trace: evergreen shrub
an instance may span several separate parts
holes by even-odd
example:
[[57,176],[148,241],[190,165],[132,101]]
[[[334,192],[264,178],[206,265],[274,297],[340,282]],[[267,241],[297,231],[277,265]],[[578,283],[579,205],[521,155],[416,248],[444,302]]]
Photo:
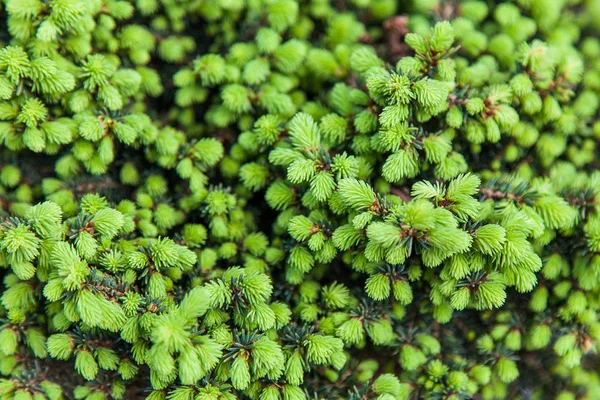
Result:
[[327,399],[372,400],[596,400],[600,399],[600,155],[600,0],[0,0],[0,399],[299,400]]

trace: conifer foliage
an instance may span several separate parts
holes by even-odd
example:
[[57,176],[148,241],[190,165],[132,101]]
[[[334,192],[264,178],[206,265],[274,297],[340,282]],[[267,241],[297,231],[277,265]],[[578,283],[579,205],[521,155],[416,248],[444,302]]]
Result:
[[600,398],[600,57],[600,0],[0,0],[0,399],[299,400],[339,399],[362,400],[592,400]]

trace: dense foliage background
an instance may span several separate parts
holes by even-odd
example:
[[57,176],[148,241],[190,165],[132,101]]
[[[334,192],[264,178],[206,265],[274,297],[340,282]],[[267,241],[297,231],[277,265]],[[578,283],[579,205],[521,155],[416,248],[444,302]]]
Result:
[[201,400],[402,399],[457,400],[527,399],[600,400],[599,316],[600,300],[600,0],[0,0],[0,399],[100,399]]

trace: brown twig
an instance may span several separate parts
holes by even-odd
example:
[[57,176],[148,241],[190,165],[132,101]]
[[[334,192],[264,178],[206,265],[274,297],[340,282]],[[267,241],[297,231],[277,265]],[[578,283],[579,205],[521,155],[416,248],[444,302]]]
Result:
[[408,15],[398,15],[400,16],[395,16],[385,21],[383,25],[385,32],[385,36],[387,40],[388,48],[390,54],[393,62],[396,62],[403,57],[412,54],[411,48],[403,40],[405,36],[409,33],[408,26]]
[[497,191],[489,188],[481,188],[479,192],[484,195],[488,199],[506,199],[514,201],[519,203],[523,203],[523,196],[518,196],[512,193],[505,193],[501,191]]
[[399,197],[403,200],[407,202],[409,202],[412,200],[412,196],[411,196],[408,188],[406,187],[401,187],[403,188],[397,187],[392,187],[390,191],[393,195],[395,195]]

